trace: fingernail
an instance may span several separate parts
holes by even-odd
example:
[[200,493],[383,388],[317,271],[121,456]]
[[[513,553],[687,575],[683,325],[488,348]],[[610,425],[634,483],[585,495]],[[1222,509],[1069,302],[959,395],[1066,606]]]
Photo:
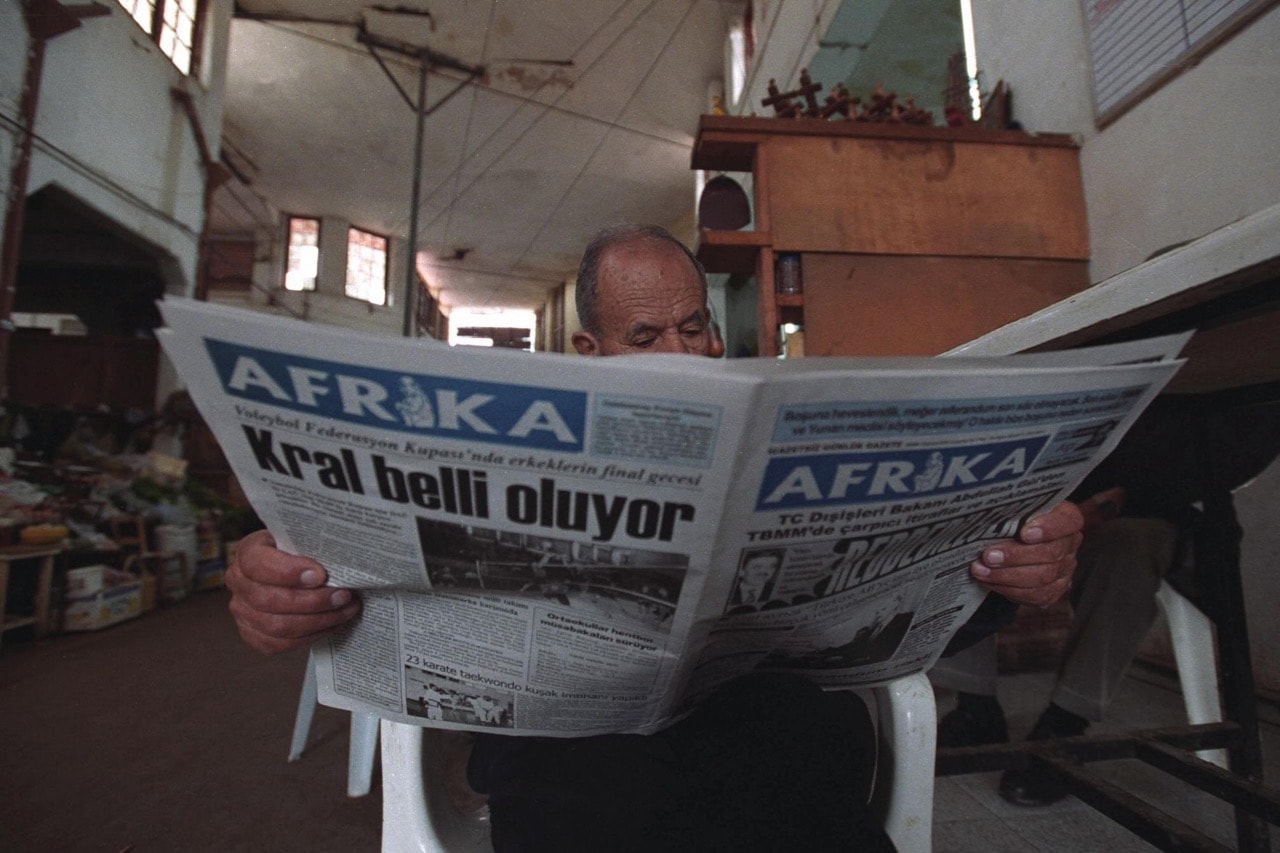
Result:
[[319,586],[322,582],[322,574],[317,570],[313,569],[309,569],[304,571],[300,577],[300,583],[305,587],[312,587]]
[[1042,528],[1035,526],[1029,526],[1022,531],[1021,537],[1024,542],[1029,543],[1035,543],[1044,540],[1044,532]]
[[999,566],[1003,564],[1005,560],[1005,552],[1000,549],[992,549],[984,553],[982,562],[990,566]]
[[351,601],[352,595],[350,591],[345,589],[338,589],[330,597],[331,606],[336,607],[342,607]]
[[985,579],[991,575],[991,569],[981,563],[974,563],[971,569],[972,574],[977,577]]

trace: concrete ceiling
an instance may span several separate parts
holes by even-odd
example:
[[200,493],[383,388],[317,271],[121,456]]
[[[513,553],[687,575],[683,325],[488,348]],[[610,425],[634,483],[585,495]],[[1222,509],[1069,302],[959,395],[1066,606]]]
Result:
[[[411,0],[409,7],[352,0],[240,0],[232,27],[224,128],[225,158],[249,179],[249,192],[285,213],[340,216],[360,227],[402,238],[409,232],[415,120],[418,77],[418,61],[385,46],[391,41],[429,50],[485,72],[467,84],[467,74],[438,62],[428,74],[418,231],[421,267],[445,304],[535,307],[575,268],[584,243],[602,224],[639,220],[677,227],[694,208],[694,178],[688,159],[699,116],[706,111],[709,85],[722,76],[722,50],[729,17],[742,7],[731,0],[521,0]],[[220,199],[212,223],[215,234],[253,230],[253,204],[241,186],[236,199]],[[386,73],[363,41],[376,40]],[[462,249],[465,259],[447,260]]]

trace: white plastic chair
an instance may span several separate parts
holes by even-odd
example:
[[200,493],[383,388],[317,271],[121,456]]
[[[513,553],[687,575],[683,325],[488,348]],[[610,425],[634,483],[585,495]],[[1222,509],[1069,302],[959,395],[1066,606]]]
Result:
[[[867,691],[874,700],[880,753],[890,760],[877,763],[875,802],[883,807],[885,828],[897,848],[905,853],[927,853],[931,847],[936,715],[934,693],[925,675],[918,673]],[[382,853],[484,853],[490,851],[488,823],[480,816],[463,816],[449,806],[441,780],[424,772],[424,766],[440,767],[439,743],[431,729],[383,720],[381,735],[383,795]]]
[[[1222,715],[1213,629],[1210,619],[1163,579],[1156,594],[1156,600],[1168,625],[1171,643],[1189,723],[1193,725],[1222,722]],[[1199,757],[1227,769],[1227,758],[1225,750],[1205,750],[1197,753]]]
[[390,853],[491,853],[488,823],[483,812],[464,816],[450,805],[440,776],[424,772],[425,767],[442,767],[442,751],[438,731],[417,726],[381,720],[381,737],[383,812],[382,852]]
[[[371,789],[374,758],[377,747],[379,718],[375,714],[352,713],[350,731],[347,796],[358,797],[367,795]],[[305,749],[317,701],[317,684],[314,659],[309,655],[293,729],[288,761],[293,762],[300,758]]]
[[[873,805],[883,816],[883,825],[898,850],[925,853],[931,850],[936,738],[936,708],[933,688],[922,672],[859,693],[875,707],[880,755],[888,760],[878,763]],[[433,731],[383,720],[382,727],[383,809],[383,853],[483,853],[490,850],[487,822],[478,817],[461,815],[449,807],[440,780],[424,775],[424,761],[439,767],[439,751]],[[1156,596],[1168,625],[1190,724],[1220,722],[1222,718],[1211,620],[1163,581]],[[1227,760],[1222,749],[1201,752],[1200,756],[1225,768]]]
[[934,789],[937,715],[934,690],[925,673],[915,673],[869,690],[874,701],[879,745],[875,785],[872,797],[873,804],[883,807],[882,823],[887,833],[900,853],[927,853],[931,850]]

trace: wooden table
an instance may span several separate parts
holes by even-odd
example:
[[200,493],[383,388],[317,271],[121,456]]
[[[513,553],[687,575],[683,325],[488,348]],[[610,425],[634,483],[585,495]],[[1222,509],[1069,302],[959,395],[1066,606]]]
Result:
[[[63,544],[57,543],[52,545],[30,546],[17,546],[0,548],[0,616],[3,620],[0,630],[0,643],[3,638],[3,633],[27,625],[34,625],[35,636],[39,638],[47,635],[53,629],[50,620],[52,580],[56,557],[63,552]],[[38,574],[34,613],[31,617],[15,617],[8,615],[6,608],[9,576],[14,564],[25,565],[28,561],[33,562]]]
[[[1205,412],[1206,436],[1211,436],[1214,419],[1237,405],[1280,400],[1280,212],[1280,204],[1250,216],[952,350],[949,354],[979,356],[1061,349],[1079,345],[1111,342],[1192,329],[1197,331],[1183,352],[1189,361],[1166,389],[1166,393],[1190,396]],[[1280,824],[1280,792],[1263,787],[1256,699],[1240,574],[1238,542],[1226,538],[1213,567],[1215,605],[1226,615],[1217,625],[1225,722],[1214,726],[1189,726],[1181,730],[1179,747],[1229,746],[1234,775],[1201,766],[1192,759],[1159,757],[1162,769],[1236,806],[1238,850],[1270,851],[1267,822]],[[1093,778],[1076,766],[1063,769],[1070,791],[1163,850],[1222,850],[1187,832],[1185,826]],[[1060,753],[1074,763],[1120,757],[1147,757],[1154,733],[1136,733],[1126,738],[1079,738]],[[1213,442],[1205,439],[1202,460],[1210,496],[1205,502],[1205,518],[1239,533],[1227,483],[1217,481]],[[1027,757],[1006,746],[984,756],[948,755],[962,750],[939,751],[939,773],[947,774],[1025,765]]]

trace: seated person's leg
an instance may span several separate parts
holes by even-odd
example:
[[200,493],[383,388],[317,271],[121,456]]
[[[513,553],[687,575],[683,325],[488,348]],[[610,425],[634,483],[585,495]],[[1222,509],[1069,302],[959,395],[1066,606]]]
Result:
[[940,658],[928,674],[931,682],[937,686],[957,690],[957,707],[939,719],[937,741],[938,748],[973,746],[1008,742],[1008,735],[1005,717],[997,699],[997,637],[993,634],[948,658]]
[[[1090,723],[1102,720],[1156,614],[1155,594],[1164,573],[1172,564],[1178,544],[1178,530],[1166,520],[1143,518],[1118,518],[1090,530],[1078,551],[1078,567],[1072,592],[1073,618],[1051,695],[1051,702],[1028,735],[1028,741],[1084,734]],[[1006,772],[1000,782],[1000,793],[1007,801],[1024,805],[1045,805],[1066,797],[1066,793],[1058,784],[1033,769]]]
[[496,851],[548,851],[643,850],[640,839],[650,831],[654,815],[672,811],[676,804],[679,763],[662,739],[632,735],[614,735],[577,739],[515,737],[478,734],[467,770],[471,787],[488,796],[493,845]]
[[623,735],[576,739],[478,737],[468,774],[474,788],[489,794],[494,843],[497,850],[616,851],[806,850],[824,851],[893,849],[882,829],[869,819],[866,807],[874,758],[874,738],[870,720],[860,700],[849,694],[827,694],[799,677],[760,675],[732,682],[702,702],[691,716],[653,737]]
[[1150,518],[1120,518],[1105,523],[1086,534],[1078,552],[1078,566],[1072,594],[1073,616],[1051,699],[1054,704],[1092,722],[1101,720],[1157,614],[1155,595],[1162,577],[1172,564],[1178,544],[1178,530],[1168,521]]
[[688,783],[681,824],[694,826],[692,837],[703,836],[690,850],[793,851],[892,850],[892,844],[865,807],[870,795],[875,759],[874,730],[863,700],[848,692],[826,692],[797,675],[761,674],[733,681],[703,702],[696,713],[670,729],[667,738],[684,758]]

